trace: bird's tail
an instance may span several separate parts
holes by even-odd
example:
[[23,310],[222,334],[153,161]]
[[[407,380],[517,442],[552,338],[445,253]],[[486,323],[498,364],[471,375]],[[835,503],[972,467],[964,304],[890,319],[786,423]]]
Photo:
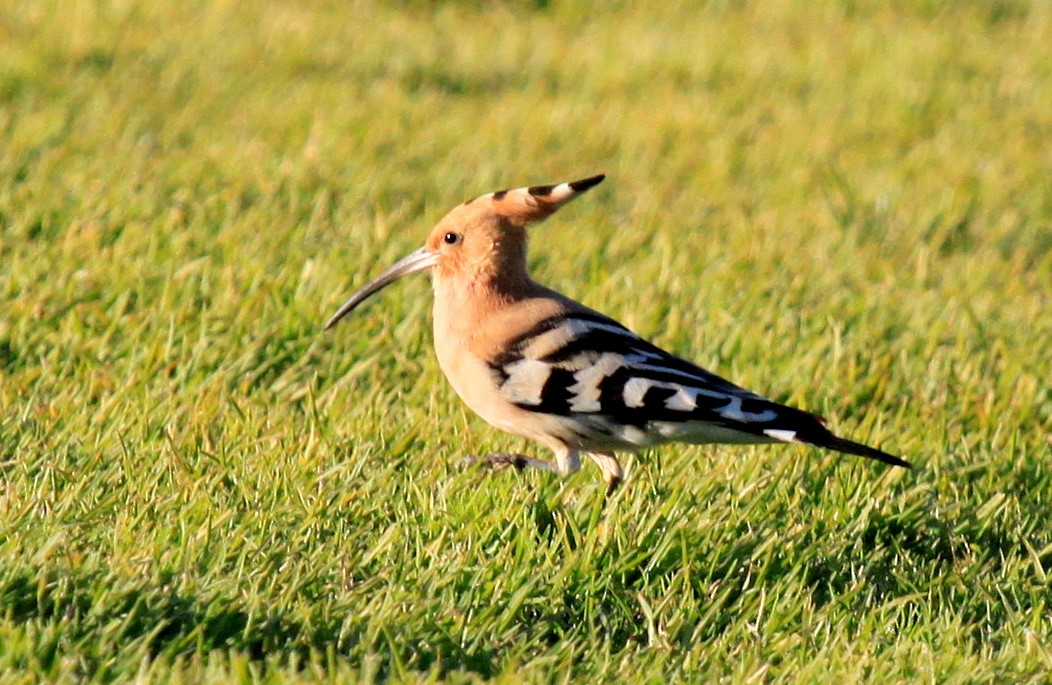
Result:
[[877,449],[836,435],[826,427],[826,419],[816,414],[788,406],[771,403],[771,407],[780,415],[761,432],[764,436],[787,442],[800,443],[873,459],[889,465],[912,469],[911,463],[900,458]]
[[826,430],[824,435],[809,435],[803,440],[808,444],[837,451],[843,453],[851,454],[877,460],[890,465],[906,468],[913,468],[910,463],[900,458],[863,444],[839,437]]

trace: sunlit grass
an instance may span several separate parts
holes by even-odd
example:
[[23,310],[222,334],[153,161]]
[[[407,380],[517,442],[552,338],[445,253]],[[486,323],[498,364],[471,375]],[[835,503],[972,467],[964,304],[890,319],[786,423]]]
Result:
[[[1052,156],[1052,10],[1043,2],[891,2],[598,4],[56,2],[9,2],[0,9],[0,665],[2,679],[313,680],[637,680],[1043,682],[1052,670],[1052,469]],[[912,473],[795,447],[671,447],[630,458],[628,484],[606,507],[594,469],[561,482],[539,473],[485,475],[456,468],[461,455],[526,446],[471,417],[444,382],[432,356],[425,279],[395,286],[328,335],[319,329],[351,289],[421,242],[431,224],[455,203],[495,188],[571,179],[602,171],[609,180],[538,229],[531,256],[535,277],[746,386],[827,416],[835,429],[913,460]]]

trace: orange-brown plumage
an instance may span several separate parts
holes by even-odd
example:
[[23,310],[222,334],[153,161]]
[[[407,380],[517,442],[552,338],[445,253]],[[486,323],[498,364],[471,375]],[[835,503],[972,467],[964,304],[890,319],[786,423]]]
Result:
[[903,467],[909,464],[881,451],[832,435],[815,415],[771,402],[652,345],[610,319],[530,279],[526,258],[528,228],[603,179],[598,176],[579,181],[490,193],[453,208],[433,229],[422,248],[402,259],[352,296],[328,322],[327,329],[368,297],[404,275],[431,268],[434,291],[434,341],[439,365],[457,393],[472,410],[500,429],[541,442],[555,453],[554,463],[520,455],[490,455],[480,461],[492,465],[534,466],[566,474],[579,468],[579,454],[588,454],[600,467],[611,491],[621,479],[621,469],[613,453],[673,441],[697,443],[801,442],[872,458]]

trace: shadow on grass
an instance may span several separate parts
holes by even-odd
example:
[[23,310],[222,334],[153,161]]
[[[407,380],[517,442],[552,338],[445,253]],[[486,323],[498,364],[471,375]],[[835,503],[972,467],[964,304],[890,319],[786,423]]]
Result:
[[[700,641],[736,638],[763,613],[761,597],[767,597],[788,626],[801,624],[804,612],[829,607],[827,619],[853,632],[875,616],[898,633],[938,616],[951,617],[965,628],[978,650],[995,647],[1008,633],[1003,627],[1048,605],[1052,590],[1027,579],[1029,564],[1052,565],[1040,519],[1028,528],[1009,516],[981,517],[964,508],[945,510],[918,488],[915,496],[904,496],[897,507],[870,512],[856,524],[815,520],[807,526],[785,526],[786,511],[776,507],[745,517],[730,517],[717,536],[702,526],[684,525],[682,513],[693,508],[688,501],[653,522],[654,536],[631,544],[596,544],[586,560],[567,557],[568,567],[551,586],[542,580],[522,587],[528,595],[501,630],[482,620],[469,625],[477,640],[466,645],[443,618],[427,611],[400,613],[383,626],[375,617],[328,611],[323,602],[306,599],[295,613],[283,606],[249,606],[240,596],[196,595],[181,589],[177,578],[127,579],[110,573],[0,569],[0,612],[9,622],[37,625],[32,634],[54,634],[58,639],[40,641],[36,657],[46,670],[73,651],[88,677],[105,670],[113,654],[125,650],[168,660],[220,650],[234,650],[262,663],[309,664],[332,652],[359,666],[369,657],[382,678],[407,670],[447,676],[458,671],[489,679],[504,669],[509,638],[528,654],[570,640],[602,644],[596,648],[615,653],[648,643],[648,619],[639,599],[674,589],[691,609],[668,639],[685,647]],[[527,544],[579,552],[597,532],[587,514],[566,509],[543,492],[535,498],[524,524],[533,534]],[[461,610],[503,600],[501,594],[479,591],[479,568],[471,565],[446,570],[461,577],[453,596]],[[1042,484],[1045,470],[1017,479]],[[811,601],[799,602],[796,587]]]
[[86,676],[94,676],[107,660],[132,645],[138,654],[168,660],[219,650],[237,651],[256,661],[276,656],[284,663],[306,665],[331,651],[359,662],[371,653],[380,656],[377,676],[385,680],[396,663],[415,671],[434,672],[442,676],[454,671],[466,671],[487,679],[496,673],[496,653],[484,647],[467,649],[452,639],[439,626],[419,632],[426,640],[398,640],[408,632],[395,626],[369,639],[365,620],[342,616],[309,627],[278,609],[269,609],[264,616],[245,608],[239,600],[217,596],[206,598],[181,593],[165,582],[127,587],[127,582],[103,573],[45,573],[38,575],[23,571],[0,575],[0,613],[17,624],[34,623],[46,632],[49,627],[60,631],[62,640],[44,641],[35,656],[46,673],[72,645]]
[[[1048,534],[1011,516],[980,517],[968,507],[947,508],[930,490],[918,488],[915,496],[905,496],[898,507],[868,512],[864,521],[831,523],[819,519],[791,534],[778,518],[793,519],[787,511],[764,510],[761,518],[727,520],[731,530],[712,537],[710,530],[695,529],[673,516],[653,527],[678,530],[681,544],[601,549],[590,567],[603,570],[603,583],[592,577],[573,578],[550,603],[525,609],[520,622],[552,626],[553,642],[588,621],[589,614],[605,616],[604,631],[615,651],[633,642],[645,644],[647,619],[633,597],[650,595],[653,588],[672,587],[684,577],[683,569],[690,567],[686,590],[699,608],[670,639],[684,643],[723,639],[755,618],[761,594],[778,602],[779,587],[801,586],[811,602],[781,605],[780,610],[828,610],[829,618],[855,631],[876,616],[900,633],[944,615],[960,623],[977,649],[997,648],[1010,632],[1003,629],[1052,602],[1052,588],[1029,577],[1031,564],[1052,567]],[[574,515],[541,499],[533,505],[538,544],[553,544],[561,535],[568,550],[577,549],[586,530],[554,525],[557,519]],[[1018,484],[1048,480],[1044,469],[1032,474],[1017,473]],[[1024,510],[1036,504],[1023,500]]]

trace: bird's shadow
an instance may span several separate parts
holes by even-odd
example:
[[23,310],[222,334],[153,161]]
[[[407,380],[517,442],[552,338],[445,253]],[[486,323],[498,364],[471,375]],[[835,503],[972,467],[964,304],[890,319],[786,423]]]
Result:
[[[754,517],[728,517],[726,534],[713,539],[675,519],[677,511],[691,510],[691,502],[669,510],[667,524],[686,536],[681,544],[631,548],[631,563],[624,561],[626,548],[597,541],[603,536],[618,539],[607,520],[612,507],[625,502],[605,499],[601,488],[571,501],[560,483],[544,481],[527,500],[531,511],[521,520],[536,545],[557,545],[594,556],[559,587],[536,586],[545,601],[525,603],[516,620],[528,625],[537,650],[593,628],[602,629],[610,651],[647,641],[647,617],[636,598],[652,588],[671,585],[686,565],[694,569],[687,590],[705,607],[716,584],[720,586],[721,610],[689,618],[667,640],[687,648],[691,641],[717,639],[734,629],[742,598],[760,583],[769,588],[783,581],[804,585],[815,608],[842,602],[863,614],[907,597],[924,596],[927,612],[900,612],[899,627],[950,610],[974,628],[977,644],[985,643],[1031,599],[1019,596],[1015,610],[994,600],[960,603],[954,593],[932,588],[978,550],[986,550],[985,574],[998,557],[1006,564],[1033,555],[1013,534],[1010,521],[1000,525],[970,525],[966,516],[947,517],[933,501],[929,507],[917,496],[909,512],[887,507],[873,509],[853,532],[855,543],[830,546],[828,555],[808,553],[806,539],[772,555],[763,551],[769,534],[779,529]],[[78,662],[88,678],[112,659],[112,647],[135,643],[153,658],[173,659],[215,650],[234,650],[264,665],[276,654],[305,668],[320,654],[378,654],[376,677],[393,676],[398,664],[442,677],[458,671],[489,679],[499,673],[505,658],[500,645],[485,639],[465,644],[436,619],[408,629],[377,633],[373,619],[340,612],[313,612],[308,624],[283,607],[268,607],[262,616],[239,597],[213,593],[203,596],[181,588],[176,578],[126,579],[105,571],[10,569],[0,576],[0,612],[14,623],[61,627],[65,645],[79,645]],[[46,672],[66,655],[57,648],[36,655]],[[659,489],[645,494],[648,502],[678,495]],[[1034,562],[1052,567],[1052,553],[1039,546],[1041,558]],[[864,568],[866,592],[857,591],[859,568]],[[830,531],[818,527],[810,534],[817,540]]]
[[[1052,547],[1035,542],[1040,558],[1014,533],[1008,521],[980,526],[963,510],[949,517],[933,488],[920,486],[907,499],[908,511],[889,506],[872,508],[848,533],[836,529],[839,523],[814,525],[806,537],[771,555],[769,536],[781,534],[783,527],[770,521],[729,518],[725,524],[735,529],[714,538],[670,517],[666,525],[683,533],[683,545],[632,546],[633,564],[612,563],[618,572],[601,594],[582,588],[593,581],[585,578],[581,588],[565,588],[562,594],[567,600],[549,605],[569,632],[589,612],[624,617],[608,634],[614,649],[632,642],[646,642],[646,617],[642,609],[630,616],[636,597],[653,587],[670,586],[686,565],[693,569],[690,591],[703,607],[718,586],[722,610],[685,621],[670,641],[688,644],[699,639],[719,639],[736,624],[747,602],[738,601],[756,590],[757,578],[767,591],[783,581],[803,586],[815,611],[834,604],[846,609],[838,614],[864,616],[867,612],[895,610],[895,626],[901,632],[932,615],[951,613],[959,617],[976,643],[995,646],[1002,628],[1022,612],[1039,609],[1039,600],[1024,593],[1010,602],[998,598],[992,589],[975,587],[970,601],[961,602],[953,590],[963,577],[975,574],[975,550],[986,550],[983,573],[995,572],[997,567],[1017,562],[1052,567]],[[597,533],[593,508],[577,506],[575,510],[542,488],[532,500],[535,539],[540,543],[560,542],[572,551],[589,543],[584,539]],[[819,473],[808,487],[820,490],[831,474]],[[572,599],[590,593],[593,606],[586,609]],[[602,569],[606,561],[593,559],[591,566]],[[840,539],[835,544],[823,544],[825,537]],[[911,603],[914,610],[893,609]],[[688,502],[680,510],[693,510]],[[601,506],[608,509],[613,503],[606,501]],[[563,522],[576,518],[575,526]],[[733,542],[716,544],[713,539]]]

